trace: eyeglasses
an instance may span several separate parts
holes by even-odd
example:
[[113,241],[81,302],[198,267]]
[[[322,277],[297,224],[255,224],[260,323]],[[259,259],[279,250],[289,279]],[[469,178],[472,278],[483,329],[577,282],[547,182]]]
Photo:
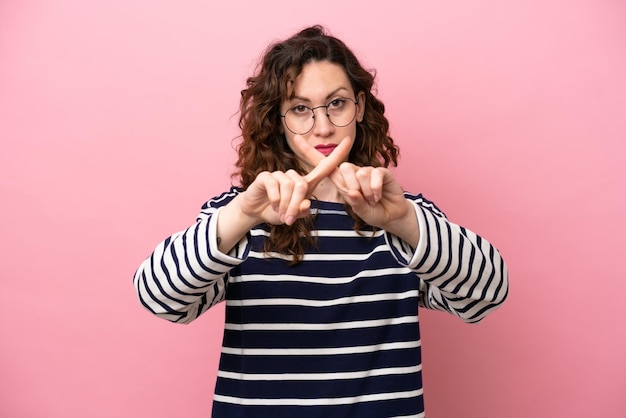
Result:
[[324,108],[330,123],[337,127],[344,127],[350,124],[355,119],[358,102],[352,99],[346,98],[336,98],[328,104],[324,106],[318,106],[313,108],[303,105],[298,105],[293,107],[286,111],[284,115],[279,115],[284,119],[286,127],[294,134],[304,135],[313,129],[315,122],[315,109]]

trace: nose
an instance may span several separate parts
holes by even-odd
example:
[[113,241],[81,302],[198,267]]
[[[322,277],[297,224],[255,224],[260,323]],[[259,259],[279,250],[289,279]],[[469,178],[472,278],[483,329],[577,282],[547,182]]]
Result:
[[313,132],[316,135],[324,137],[328,136],[334,132],[334,125],[330,121],[328,117],[326,107],[319,107],[313,110],[315,119],[314,123]]

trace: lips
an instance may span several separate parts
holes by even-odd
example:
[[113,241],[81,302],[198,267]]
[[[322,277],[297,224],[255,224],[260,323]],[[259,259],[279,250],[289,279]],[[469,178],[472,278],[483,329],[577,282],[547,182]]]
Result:
[[336,144],[322,144],[315,146],[315,150],[316,149],[325,156],[327,156],[336,148]]

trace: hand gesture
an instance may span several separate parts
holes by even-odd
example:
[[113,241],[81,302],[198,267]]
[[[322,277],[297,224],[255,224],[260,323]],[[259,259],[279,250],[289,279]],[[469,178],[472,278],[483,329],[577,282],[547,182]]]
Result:
[[[400,237],[412,245],[416,245],[419,235],[417,220],[413,206],[404,196],[402,188],[388,169],[383,167],[361,167],[345,162],[327,175],[353,210],[367,224],[380,228]],[[326,160],[331,156],[325,157],[302,138],[296,136],[294,142],[301,152],[307,159],[309,164],[318,167],[322,165],[326,166]]]

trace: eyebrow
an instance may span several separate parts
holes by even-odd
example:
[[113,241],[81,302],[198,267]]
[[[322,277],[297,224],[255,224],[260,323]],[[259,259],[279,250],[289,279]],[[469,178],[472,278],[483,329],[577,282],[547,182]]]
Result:
[[[327,100],[329,99],[340,91],[343,90],[349,91],[348,90],[348,89],[344,87],[339,87],[328,94],[325,99]],[[291,98],[291,100],[296,99],[308,102],[311,102],[311,100],[307,98],[301,96],[293,95]]]

